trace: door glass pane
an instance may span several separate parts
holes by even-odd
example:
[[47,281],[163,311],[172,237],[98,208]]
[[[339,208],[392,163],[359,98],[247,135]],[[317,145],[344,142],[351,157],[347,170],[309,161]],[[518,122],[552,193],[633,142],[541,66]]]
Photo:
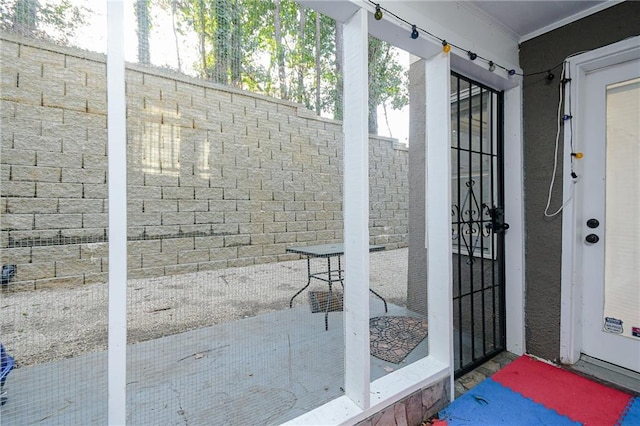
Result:
[[640,339],[640,253],[640,223],[637,219],[637,213],[640,209],[640,125],[638,121],[640,114],[640,78],[607,86],[606,136],[607,142],[606,179],[606,231],[605,254],[605,294],[603,327],[607,331],[620,334],[631,338]]

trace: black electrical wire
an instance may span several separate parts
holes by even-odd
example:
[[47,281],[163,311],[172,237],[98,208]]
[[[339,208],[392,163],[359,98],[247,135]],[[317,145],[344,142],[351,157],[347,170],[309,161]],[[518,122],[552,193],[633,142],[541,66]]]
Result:
[[[546,74],[549,75],[551,71],[561,66],[564,61],[550,68],[548,68],[542,71],[538,71],[530,73],[519,73],[514,70],[503,66],[478,54],[453,43],[449,42],[444,39],[439,37],[423,28],[420,27],[403,18],[372,0],[367,1],[376,7],[376,12],[383,11],[392,16],[399,21],[408,25],[413,31],[417,30],[428,35],[434,39],[437,40],[445,45],[446,44],[463,52],[472,60],[481,59],[491,66],[492,65],[505,71],[510,75],[516,75],[526,77],[542,74]],[[414,36],[416,32],[412,32],[412,38],[418,38]]]

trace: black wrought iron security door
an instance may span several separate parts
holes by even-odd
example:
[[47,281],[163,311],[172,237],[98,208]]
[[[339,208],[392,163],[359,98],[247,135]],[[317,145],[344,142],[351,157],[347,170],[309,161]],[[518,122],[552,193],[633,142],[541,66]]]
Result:
[[505,349],[504,244],[504,234],[508,226],[504,221],[502,148],[503,144],[503,94],[452,72],[451,82],[452,130],[452,210],[453,270],[454,354],[455,372],[457,378]]

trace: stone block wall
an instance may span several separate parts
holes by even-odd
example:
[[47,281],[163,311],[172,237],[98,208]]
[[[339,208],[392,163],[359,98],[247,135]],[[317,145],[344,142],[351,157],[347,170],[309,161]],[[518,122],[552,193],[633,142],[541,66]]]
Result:
[[433,418],[436,414],[450,403],[450,399],[451,379],[448,377],[429,387],[421,389],[415,392],[392,405],[384,409],[367,419],[357,424],[357,426],[421,426],[429,423],[426,422]]
[[[342,123],[323,118],[297,104],[213,84],[160,69],[128,64],[126,71],[126,102],[128,161],[128,264],[130,277],[150,277],[292,259],[298,256],[285,253],[287,246],[342,241]],[[106,62],[102,55],[2,34],[0,40],[1,234],[2,264],[18,264],[17,282],[35,286],[106,282],[108,267],[107,119]],[[370,137],[370,220],[371,242],[393,248],[406,246],[408,205],[408,150],[389,138]]]

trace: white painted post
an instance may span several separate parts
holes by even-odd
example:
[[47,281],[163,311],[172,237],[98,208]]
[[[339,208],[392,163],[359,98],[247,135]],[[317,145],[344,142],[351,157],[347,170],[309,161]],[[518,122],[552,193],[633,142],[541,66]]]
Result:
[[452,266],[451,215],[451,151],[450,66],[449,54],[439,53],[425,60],[426,72],[426,154],[427,162],[426,185],[426,230],[428,297],[428,315],[429,333],[428,338],[429,356],[450,367],[451,385],[451,395],[453,399],[453,359]]
[[522,85],[504,91],[504,168],[506,177],[504,181],[505,201],[505,220],[511,225],[505,236],[505,272],[507,285],[505,289],[506,305],[506,340],[507,350],[515,354],[521,355],[525,352],[524,291],[525,274],[524,243],[524,183],[523,179],[522,108]]
[[360,8],[344,25],[344,118],[343,122],[344,142],[344,211],[345,279],[345,394],[363,409],[369,408],[370,402],[369,306],[369,227],[368,106],[368,42],[367,11]]
[[107,75],[108,159],[109,232],[108,335],[108,424],[113,425],[124,425],[126,421],[126,329],[127,241],[127,195],[126,121],[124,41],[124,17],[122,0],[108,0],[107,5]]

